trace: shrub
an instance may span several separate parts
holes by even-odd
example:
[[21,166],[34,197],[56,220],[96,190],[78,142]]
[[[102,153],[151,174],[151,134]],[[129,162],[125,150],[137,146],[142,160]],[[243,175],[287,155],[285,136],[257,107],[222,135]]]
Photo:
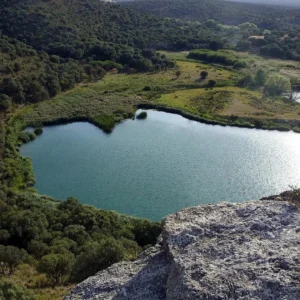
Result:
[[217,82],[213,80],[209,80],[208,84],[207,85],[208,88],[212,88],[215,87],[216,83]]
[[114,69],[120,70],[122,69],[122,65],[113,61],[107,60],[105,61],[94,61],[90,64],[93,66],[99,66],[103,68],[104,70],[108,71]]
[[176,72],[176,76],[177,78],[180,77],[181,73],[181,71],[179,70],[177,71]]
[[64,276],[68,276],[70,273],[72,265],[74,261],[74,256],[72,253],[68,252],[69,253],[59,254],[51,254],[43,256],[40,261],[38,265],[38,271],[44,273],[50,278],[53,280],[55,284],[61,284]]
[[46,253],[48,249],[48,245],[44,243],[41,241],[32,240],[28,245],[27,248],[28,252],[32,255],[37,259],[39,259],[46,254]]
[[19,136],[19,140],[23,143],[27,143],[35,139],[36,136],[35,135],[33,132],[25,131],[24,131],[20,133]]
[[147,112],[144,111],[140,113],[135,117],[140,120],[148,118],[147,117]]
[[203,80],[207,78],[208,74],[208,72],[207,71],[202,71],[200,74],[202,80],[203,78]]
[[252,75],[248,74],[249,75],[246,75],[237,82],[237,84],[239,87],[243,87],[252,86],[254,83],[254,79]]
[[35,298],[32,293],[28,290],[19,285],[16,284],[8,281],[0,281],[0,299],[11,300],[34,300]]
[[49,280],[45,274],[39,274],[39,275],[35,277],[34,286],[36,288],[44,288],[48,286],[49,286]]
[[134,227],[133,232],[135,236],[135,239],[139,246],[143,247],[147,245],[154,245],[156,242],[157,238],[161,233],[162,228],[160,223],[154,223],[147,220],[143,220],[136,222],[136,223]]
[[78,282],[83,280],[90,276],[95,275],[99,271],[104,269],[108,267],[114,263],[118,262],[123,259],[125,254],[125,250],[121,243],[112,238],[108,238],[100,244],[91,244],[87,251],[83,252],[77,257],[72,269],[71,280]]
[[152,90],[151,86],[145,86],[143,89],[143,91],[151,91]]
[[193,50],[189,52],[189,57],[195,59],[201,60],[210,63],[218,63],[226,65],[234,65],[234,64],[237,60],[233,54],[231,52],[227,51],[218,51],[198,50]]
[[264,86],[264,85],[266,81],[267,76],[264,70],[260,69],[258,70],[257,71],[255,77],[255,82],[257,86]]
[[43,133],[43,129],[39,127],[40,128],[36,128],[34,131],[35,135],[37,136],[42,134]]
[[239,69],[247,67],[247,62],[244,60],[237,60],[234,64],[234,69]]
[[17,266],[23,262],[26,258],[27,257],[27,253],[25,250],[16,248],[17,247],[10,246],[6,246],[0,245],[0,260],[1,270],[4,275],[11,275]]
[[265,91],[270,95],[272,96],[281,95],[282,93],[291,91],[291,84],[289,79],[281,75],[274,75],[268,80],[265,87]]
[[0,95],[0,111],[2,110],[6,111],[10,109],[11,105],[12,101],[11,103],[11,98],[4,94],[2,95]]

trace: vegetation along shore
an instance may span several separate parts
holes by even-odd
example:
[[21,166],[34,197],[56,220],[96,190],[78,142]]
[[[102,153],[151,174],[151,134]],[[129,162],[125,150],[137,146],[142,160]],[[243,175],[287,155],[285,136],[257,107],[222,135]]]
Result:
[[[65,202],[40,195],[34,188],[35,179],[31,159],[21,157],[19,151],[22,144],[29,142],[42,133],[42,126],[80,121],[90,122],[109,134],[119,122],[134,117],[137,109],[153,109],[178,114],[188,119],[214,125],[300,132],[300,106],[293,91],[300,83],[300,10],[214,0],[210,1],[179,0],[159,2],[155,0],[116,4],[95,0],[84,1],[74,0],[32,1],[3,0],[0,4],[0,260],[1,267],[0,299],[60,299],[77,283],[116,262],[136,259],[143,250],[154,244],[162,229],[161,223],[130,217],[80,204],[79,200],[70,197]],[[165,9],[165,5],[173,6],[172,10]],[[26,129],[33,126],[34,132]]]

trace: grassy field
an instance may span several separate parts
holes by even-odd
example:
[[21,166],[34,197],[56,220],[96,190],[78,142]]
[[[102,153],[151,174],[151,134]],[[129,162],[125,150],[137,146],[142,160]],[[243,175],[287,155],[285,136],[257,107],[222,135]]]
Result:
[[[248,66],[246,70],[241,70],[240,73],[245,74],[249,73],[253,73],[259,68],[263,69],[270,75],[279,73],[288,77],[292,80],[296,80],[296,82],[300,81],[299,77],[300,73],[300,62],[294,61],[275,59],[267,58],[260,56],[244,52],[236,52],[235,55],[239,58],[248,62]],[[161,53],[174,60],[181,61],[198,62],[188,58],[188,52],[174,52],[160,51]]]
[[[225,115],[231,115],[232,113],[230,111],[231,107],[235,101],[239,101],[241,103],[250,103],[253,99],[258,99],[262,96],[260,92],[253,91],[249,91],[236,87],[220,87],[222,88],[206,89],[196,89],[184,91],[178,91],[173,93],[162,95],[157,101],[158,104],[163,104],[185,110],[195,114],[205,114],[209,116],[218,115],[216,114]],[[226,113],[227,110],[230,113]]]

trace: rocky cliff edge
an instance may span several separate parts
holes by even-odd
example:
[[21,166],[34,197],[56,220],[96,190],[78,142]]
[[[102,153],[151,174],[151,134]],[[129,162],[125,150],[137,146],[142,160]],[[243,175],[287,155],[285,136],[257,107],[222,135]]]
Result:
[[293,300],[300,299],[300,209],[287,202],[265,201],[254,201],[235,204],[225,203],[188,208],[164,218],[162,238],[156,246],[149,249],[136,261],[118,263],[77,285],[67,296],[66,300],[76,299],[153,300],[178,300],[199,299],[212,300],[235,299],[278,299]]

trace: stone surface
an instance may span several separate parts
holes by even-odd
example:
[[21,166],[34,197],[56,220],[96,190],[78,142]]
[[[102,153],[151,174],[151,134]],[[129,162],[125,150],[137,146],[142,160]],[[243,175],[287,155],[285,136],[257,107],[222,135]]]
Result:
[[212,300],[235,299],[276,299],[293,300],[300,299],[300,209],[286,202],[268,201],[254,201],[235,204],[225,203],[188,208],[165,218],[163,224],[162,243],[148,250],[138,261],[115,264],[109,268],[88,279],[73,289],[66,299],[145,299],[158,300],[163,299],[172,300],[203,299]]
[[149,249],[143,254],[141,258],[133,262],[124,262],[116,264],[92,277],[89,278],[74,288],[71,292],[65,299],[71,300],[76,299],[108,299],[125,300],[130,299],[135,300],[142,299],[157,300],[165,298],[165,288],[169,266],[167,256],[165,252],[160,249],[162,248],[158,245]]

